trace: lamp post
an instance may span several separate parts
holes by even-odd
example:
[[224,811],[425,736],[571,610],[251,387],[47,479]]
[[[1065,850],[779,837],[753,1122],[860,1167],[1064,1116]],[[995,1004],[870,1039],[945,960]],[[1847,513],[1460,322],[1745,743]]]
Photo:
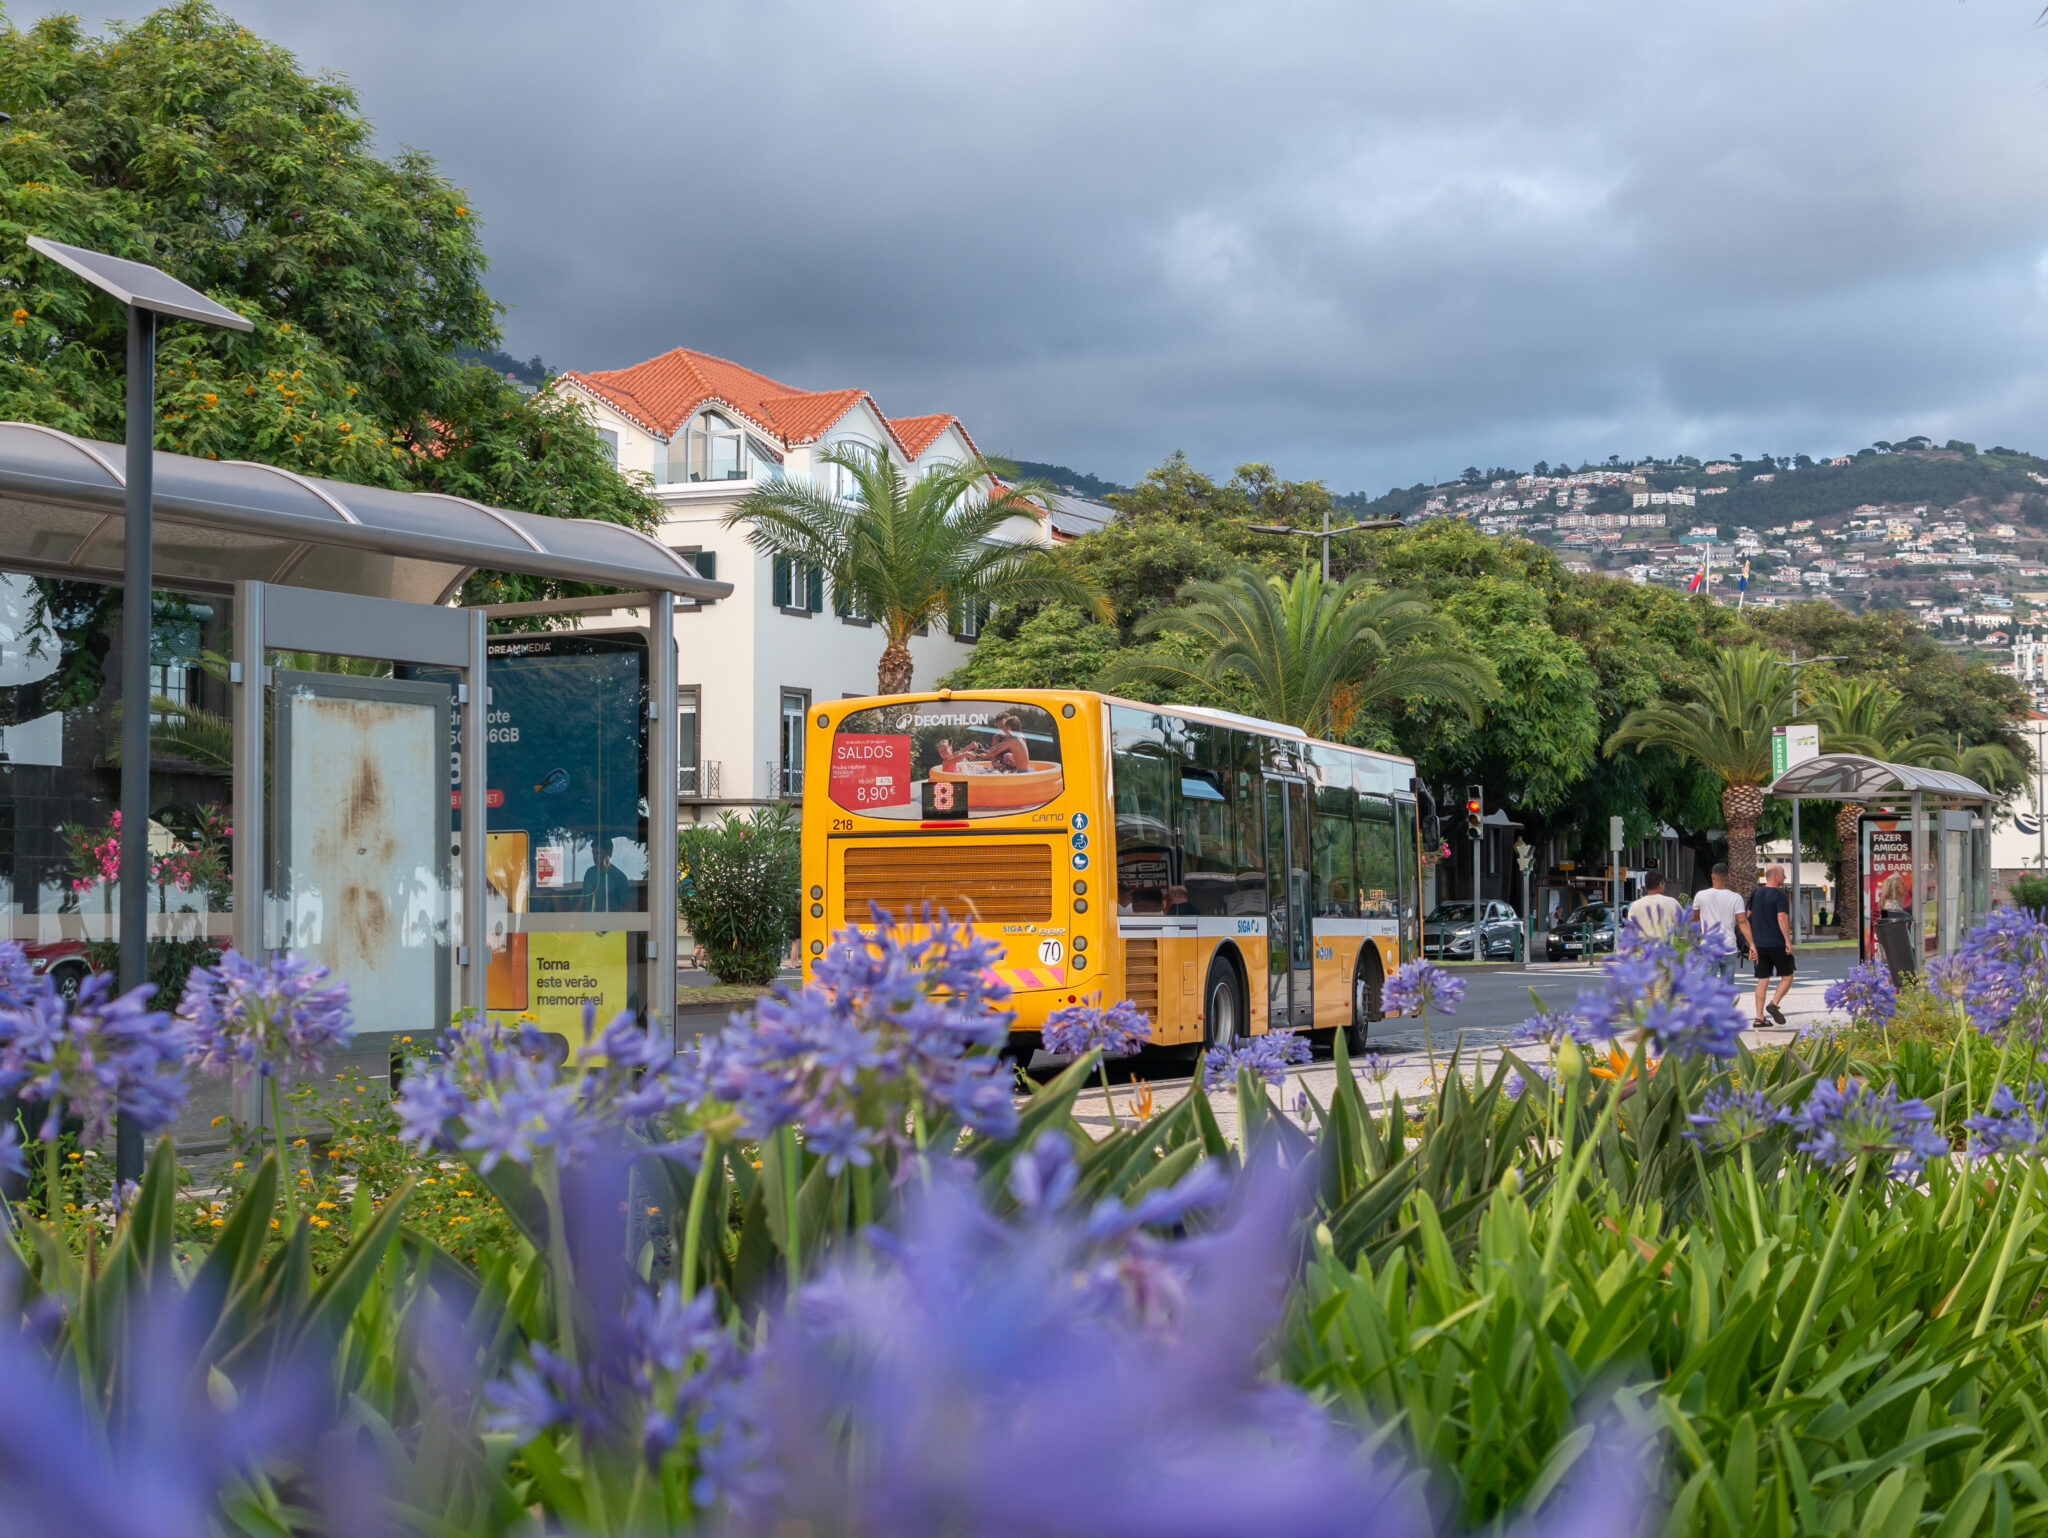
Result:
[[[119,884],[120,899],[118,985],[124,993],[147,981],[149,771],[149,677],[152,618],[152,520],[155,333],[159,317],[191,320],[242,331],[253,331],[253,323],[148,264],[30,236],[29,248],[113,296],[125,306],[128,320],[124,483],[125,505],[121,688],[124,703],[121,732]],[[140,1179],[144,1165],[140,1131],[124,1113],[116,1119],[116,1184]]]
[[1357,532],[1391,530],[1405,527],[1399,519],[1384,519],[1360,521],[1333,528],[1330,521],[1330,509],[1325,506],[1321,532],[1282,525],[1250,525],[1251,532],[1284,537],[1298,537],[1321,541],[1321,565],[1323,578],[1327,581],[1330,576],[1330,545],[1334,538]]

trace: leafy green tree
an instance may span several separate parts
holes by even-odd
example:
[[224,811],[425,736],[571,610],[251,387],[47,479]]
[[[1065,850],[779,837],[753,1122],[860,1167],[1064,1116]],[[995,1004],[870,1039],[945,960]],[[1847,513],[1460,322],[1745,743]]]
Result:
[[1890,685],[1906,704],[1927,717],[1926,729],[1971,744],[1996,743],[2018,757],[2023,767],[2032,760],[2018,724],[2024,719],[2025,695],[2017,681],[1960,657],[1930,636],[1912,617],[1895,611],[1854,614],[1826,602],[1812,601],[1747,615],[1749,627],[1782,654],[1796,646],[1801,656],[1839,655],[1846,659],[1832,665],[1835,675],[1869,679]]
[[1716,652],[1697,685],[1697,699],[1682,703],[1660,701],[1632,712],[1609,738],[1605,750],[1610,756],[1625,746],[1666,748],[1702,766],[1722,782],[1721,803],[1727,827],[1731,886],[1746,894],[1755,883],[1757,833],[1763,810],[1763,786],[1771,778],[1771,731],[1790,717],[1790,675],[1775,656],[1759,647],[1744,646]]
[[[307,76],[290,54],[201,3],[181,3],[93,37],[71,16],[0,30],[0,106],[14,116],[0,138],[0,415],[116,441],[124,430],[125,314],[108,298],[24,247],[34,233],[157,264],[255,322],[252,334],[173,324],[159,338],[158,447],[205,457],[257,459],[309,473],[397,488],[432,490],[541,513],[651,526],[659,511],[648,493],[621,478],[597,434],[570,401],[522,393],[459,355],[498,344],[498,307],[486,292],[479,222],[465,195],[415,150],[381,159],[353,91],[331,76]],[[471,581],[470,599],[540,596],[546,583],[484,574]]]
[[1347,737],[1361,712],[1403,701],[1436,700],[1461,709],[1474,719],[1498,686],[1484,664],[1443,644],[1450,632],[1425,601],[1412,594],[1375,589],[1358,576],[1326,583],[1317,567],[1305,566],[1288,579],[1243,570],[1220,582],[1198,581],[1181,590],[1181,606],[1156,612],[1138,626],[1140,636],[1172,636],[1190,643],[1196,659],[1155,650],[1125,652],[1112,660],[1102,679],[1109,688],[1159,681],[1188,687],[1232,676],[1244,682],[1254,712],[1324,738]]
[[958,613],[1026,600],[1059,601],[1086,606],[1107,620],[1110,605],[1092,585],[1059,564],[1045,547],[1002,541],[999,531],[1014,517],[1039,518],[1044,494],[1033,485],[991,488],[993,471],[984,461],[940,467],[909,481],[889,456],[832,450],[820,458],[849,472],[855,489],[844,499],[795,481],[775,481],[755,491],[725,517],[726,527],[745,527],[755,548],[824,573],[839,605],[880,625],[886,642],[878,664],[877,689],[882,695],[908,692],[914,677],[908,642],[913,633]]
[[1008,636],[990,633],[982,637],[965,663],[941,680],[943,686],[956,689],[1090,688],[1119,648],[1117,632],[1063,603],[1038,608]]
[[[1883,761],[1956,771],[1997,792],[2016,788],[2023,778],[2024,766],[2012,751],[2000,742],[1961,745],[1935,728],[1933,717],[1880,678],[1823,677],[1813,685],[1813,713],[1820,727],[1823,752],[1859,753]],[[1857,822],[1864,810],[1862,803],[1842,802],[1834,818],[1840,891],[1844,904],[1857,889]]]

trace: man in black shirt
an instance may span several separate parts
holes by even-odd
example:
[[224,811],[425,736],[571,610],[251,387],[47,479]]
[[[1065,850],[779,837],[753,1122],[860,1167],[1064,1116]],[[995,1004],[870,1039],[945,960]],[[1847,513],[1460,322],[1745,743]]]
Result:
[[[1789,894],[1784,890],[1786,871],[1775,864],[1765,871],[1765,883],[1753,889],[1748,897],[1742,924],[1754,957],[1756,979],[1755,1024],[1760,1027],[1767,1023],[1765,1016],[1780,1025],[1787,1024],[1781,1005],[1793,983],[1795,968],[1791,935]],[[1775,974],[1778,980],[1775,994],[1767,1006],[1765,997],[1769,979]]]

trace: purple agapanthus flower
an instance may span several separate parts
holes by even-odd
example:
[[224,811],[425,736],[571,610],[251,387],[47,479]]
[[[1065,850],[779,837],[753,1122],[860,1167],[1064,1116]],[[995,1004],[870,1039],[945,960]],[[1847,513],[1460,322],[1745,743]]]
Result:
[[759,1414],[753,1387],[755,1365],[720,1319],[716,1296],[708,1290],[684,1301],[673,1281],[656,1291],[639,1285],[629,1291],[616,1317],[606,1320],[586,1360],[577,1367],[543,1344],[529,1346],[526,1360],[484,1389],[487,1428],[527,1441],[557,1427],[573,1427],[643,1457],[652,1468],[680,1443],[688,1441],[701,1469],[692,1494],[698,1506],[709,1506],[725,1492],[714,1470],[732,1464],[732,1449],[715,1445],[735,1440],[747,1446],[749,1462],[759,1462]]
[[1974,1134],[1968,1151],[1974,1159],[2020,1153],[2039,1153],[2048,1148],[2048,1089],[2031,1080],[2022,1096],[2005,1084],[1996,1085],[1986,1112],[1966,1119],[1964,1125]]
[[1873,1164],[1887,1159],[1886,1172],[1895,1179],[1916,1179],[1928,1159],[1948,1154],[1950,1145],[1932,1126],[1933,1113],[1921,1099],[1900,1099],[1895,1085],[1875,1093],[1861,1080],[1823,1081],[1816,1084],[1804,1103],[1788,1120],[1805,1139],[1796,1146],[1822,1164],[1836,1166],[1860,1157]]
[[1313,1056],[1311,1045],[1305,1037],[1291,1030],[1273,1030],[1243,1040],[1235,1048],[1221,1052],[1211,1050],[1204,1055],[1204,1089],[1211,1093],[1235,1086],[1239,1071],[1248,1071],[1271,1086],[1278,1087],[1284,1082],[1288,1065],[1309,1062]]
[[1528,1066],[1533,1079],[1525,1077],[1522,1072],[1511,1072],[1503,1086],[1503,1093],[1510,1099],[1519,1099],[1528,1094],[1540,1092],[1550,1094],[1556,1094],[1555,1071],[1546,1065],[1538,1064]]
[[186,1027],[166,1013],[147,1008],[155,987],[147,983],[117,996],[113,976],[96,972],[85,979],[75,1000],[67,1003],[48,976],[20,1004],[0,1011],[0,1092],[47,1104],[48,1110],[38,1135],[45,1143],[55,1139],[63,1112],[81,1117],[85,1142],[97,1142],[109,1132],[117,1114],[126,1114],[145,1135],[172,1123],[183,1105],[186,1091],[182,1067],[188,1039]]
[[687,1059],[683,1072],[693,1098],[736,1107],[746,1136],[758,1138],[797,1122],[834,1172],[887,1146],[907,1147],[914,1105],[943,1112],[978,1134],[1000,1138],[1015,1128],[1017,1112],[1000,1051],[1015,1015],[1004,1007],[1008,990],[993,975],[1002,947],[940,917],[914,932],[878,910],[874,934],[851,928],[840,931],[814,966],[809,987],[780,986],[748,1016],[735,1015],[726,1030]]
[[1683,1135],[1712,1152],[1735,1147],[1761,1136],[1773,1126],[1787,1119],[1783,1111],[1765,1092],[1722,1086],[1707,1091],[1698,1110],[1686,1116],[1690,1125]]
[[1130,999],[1105,1008],[1099,993],[1088,1000],[1056,1010],[1048,1016],[1042,1035],[1046,1050],[1075,1058],[1091,1050],[1098,1050],[1106,1057],[1132,1056],[1144,1046],[1150,1034],[1151,1019]]
[[1541,1011],[1516,1029],[1521,1040],[1558,1040],[1568,1037],[1583,1044],[1621,1039],[1629,1045],[1642,1040],[1659,1056],[1733,1058],[1745,1021],[1733,992],[1720,980],[1719,967],[1731,952],[1727,938],[1682,916],[1665,935],[1650,935],[1630,925],[1622,928],[1615,953],[1603,962],[1598,986],[1583,990],[1570,1011]]
[[1465,982],[1434,962],[1419,959],[1403,964],[1382,986],[1382,1005],[1388,1013],[1407,1014],[1432,1009],[1441,1014],[1453,1015],[1465,992]]
[[178,1013],[191,1022],[196,1066],[215,1077],[230,1077],[237,1088],[246,1087],[252,1077],[275,1077],[282,1085],[316,1073],[326,1052],[347,1042],[352,1030],[348,986],[329,979],[329,969],[295,953],[277,952],[267,961],[253,961],[230,949],[211,967],[195,968],[188,981]]
[[545,1150],[558,1168],[574,1164],[653,1117],[686,1103],[695,1094],[684,1061],[663,1050],[629,1010],[598,1033],[594,1029],[594,1011],[586,1006],[583,1033],[592,1046],[593,1066],[565,1069],[557,1064],[545,1037],[531,1024],[508,1024],[492,1019],[459,1018],[440,1035],[440,1061],[415,1063],[401,1083],[397,1112],[404,1138],[424,1148],[457,1148],[477,1155],[480,1169],[487,1171],[503,1160],[529,1166]]
[[1826,1009],[1844,1012],[1859,1023],[1871,1026],[1889,1020],[1896,1009],[1897,992],[1888,967],[1882,962],[1874,959],[1858,963],[1840,980],[1827,989],[1824,999]]
[[19,1128],[12,1120],[0,1126],[0,1175],[24,1178],[28,1172],[24,1147]]
[[1959,1001],[1973,1027],[1996,1040],[2016,1024],[2028,1037],[2038,1037],[2042,1028],[2044,1002],[2048,1002],[2048,925],[2029,909],[2005,906],[1994,910],[1970,932],[1955,954],[1930,960],[1926,976],[1930,989]]
[[12,941],[0,941],[0,1010],[22,1007],[39,989],[39,981],[34,964],[29,959],[22,944]]
[[[1120,1286],[1075,1286],[1100,1265],[1097,1243],[1066,1220],[1006,1227],[988,1220],[963,1182],[941,1179],[917,1205],[893,1266],[843,1266],[804,1291],[766,1333],[767,1443],[779,1481],[773,1496],[740,1512],[738,1535],[842,1531],[854,1511],[863,1530],[915,1538],[945,1534],[1173,1533],[1186,1538],[1232,1538],[1255,1530],[1322,1538],[1368,1531],[1390,1538],[1417,1538],[1431,1527],[1420,1498],[1296,1390],[1273,1382],[1264,1369],[1266,1343],[1285,1296],[1286,1237],[1298,1206],[1278,1176],[1237,1202],[1238,1220],[1196,1241],[1160,1241],[1149,1286],[1170,1275],[1169,1296],[1135,1299]],[[1018,1478],[1018,1470],[1055,1470],[1056,1477]]]

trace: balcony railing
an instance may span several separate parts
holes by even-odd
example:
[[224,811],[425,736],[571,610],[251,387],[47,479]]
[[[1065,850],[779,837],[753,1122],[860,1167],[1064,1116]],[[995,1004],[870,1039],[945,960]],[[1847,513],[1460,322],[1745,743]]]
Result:
[[678,782],[680,798],[688,800],[717,799],[720,795],[720,761],[702,761],[679,766]]

